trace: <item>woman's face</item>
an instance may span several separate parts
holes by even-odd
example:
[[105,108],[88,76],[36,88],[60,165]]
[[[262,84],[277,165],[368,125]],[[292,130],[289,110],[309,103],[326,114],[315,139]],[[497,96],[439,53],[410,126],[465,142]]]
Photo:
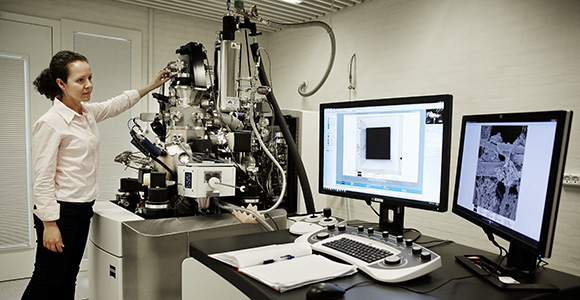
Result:
[[59,85],[63,92],[63,98],[69,98],[77,103],[90,101],[91,95],[93,89],[92,78],[92,73],[89,64],[84,61],[77,60],[68,64],[69,75],[65,84],[60,80]]

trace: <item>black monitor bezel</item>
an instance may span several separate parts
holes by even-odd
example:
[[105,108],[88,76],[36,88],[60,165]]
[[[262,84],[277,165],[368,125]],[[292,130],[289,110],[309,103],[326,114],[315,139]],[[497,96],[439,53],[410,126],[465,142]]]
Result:
[[[486,232],[492,233],[503,238],[512,244],[516,243],[532,252],[537,256],[550,257],[558,211],[562,180],[567,150],[572,115],[572,111],[554,111],[527,112],[466,115],[462,117],[461,131],[459,139],[459,147],[452,208],[453,213],[479,226]],[[466,124],[470,122],[513,122],[548,121],[557,119],[556,135],[554,141],[553,154],[548,179],[544,212],[540,234],[540,238],[537,242],[531,238],[501,225],[492,222],[468,209],[458,205],[459,188],[461,177]]]
[[[450,158],[451,136],[452,108],[452,95],[446,94],[440,95],[433,95],[375,99],[352,101],[332,102],[320,104],[319,135],[319,172],[318,189],[319,193],[324,194],[349,198],[370,202],[383,203],[405,207],[415,208],[440,212],[448,211],[449,193]],[[437,103],[444,102],[444,109],[442,112],[443,126],[443,132],[441,168],[440,197],[438,204],[434,204],[394,197],[378,196],[373,194],[361,193],[349,191],[336,191],[324,189],[323,185],[324,171],[323,162],[324,150],[324,121],[325,109],[334,109],[360,107],[387,106],[419,104],[432,103]]]

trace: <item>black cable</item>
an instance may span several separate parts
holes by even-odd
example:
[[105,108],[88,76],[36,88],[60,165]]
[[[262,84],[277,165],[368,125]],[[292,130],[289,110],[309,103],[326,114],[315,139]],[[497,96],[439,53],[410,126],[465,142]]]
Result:
[[132,119],[135,119],[133,118],[129,118],[127,122],[127,128],[130,130],[132,130],[132,127],[128,124],[130,123]]
[[[316,211],[312,213],[292,213],[292,217],[297,217],[308,216],[314,214],[320,214],[323,212],[321,211]],[[294,220],[293,220],[291,221],[298,222]]]
[[366,280],[368,281],[363,281],[352,285],[344,289],[345,292],[351,289],[362,286],[363,285],[369,284],[373,284],[377,283],[376,281],[372,280]]
[[273,218],[274,217],[271,217],[269,213],[265,213],[266,216],[273,222],[275,226],[277,231],[280,230],[278,224],[276,222]]
[[[260,47],[257,51],[259,52],[261,50],[265,52],[268,59],[268,78],[270,79],[269,84],[270,82],[270,90],[273,91],[274,89],[272,76],[271,59],[268,52],[265,48]],[[262,60],[261,60],[262,62],[264,61]]]
[[[492,232],[484,229],[484,231],[486,234],[488,238],[492,243],[494,245],[500,250],[500,254],[499,254],[501,258],[494,268],[493,272],[489,272],[489,275],[494,275],[499,272],[498,271],[502,263],[507,256],[508,256],[509,252],[496,241]],[[503,255],[504,251],[507,254]]]
[[422,291],[414,289],[410,287],[405,286],[398,284],[394,285],[396,286],[412,292],[420,294],[424,294],[429,293],[438,289],[451,282],[451,281],[467,279],[468,278],[477,277],[480,275],[470,275],[466,276],[453,278],[451,278],[440,284],[430,289]]
[[493,272],[490,272],[490,275],[493,275],[497,273],[500,267],[503,262],[503,260],[508,256],[503,256],[500,261],[496,264],[496,267],[495,267]]
[[350,286],[344,289],[346,291],[347,291],[353,288],[358,287],[364,284],[373,284],[377,282],[375,281],[370,280],[366,281],[363,281]]
[[505,252],[507,256],[508,251],[498,243],[495,240],[493,233],[488,230],[483,229],[486,234],[488,238],[492,243],[494,245],[498,248],[500,249],[500,256],[502,256],[503,252]]
[[422,245],[425,244],[438,243],[448,241],[452,242],[454,241],[439,239],[432,239],[432,240],[417,242],[417,243]]
[[[450,240],[432,240],[430,241],[418,243],[419,244],[426,248],[432,248],[445,245],[452,243],[454,243],[454,241]],[[430,244],[432,243],[436,243],[432,245],[424,245],[426,244]]]
[[248,39],[248,34],[246,29],[245,32],[245,39],[247,51],[246,52],[247,56],[248,72],[248,77],[252,77],[251,64],[250,53],[250,49]]
[[413,231],[417,233],[418,234],[414,239],[413,237],[412,241],[415,242],[420,238],[421,238],[422,234],[420,231],[414,228],[403,228],[403,231]]
[[537,268],[542,268],[548,265],[549,265],[549,263],[541,258],[540,257],[537,264]]
[[[215,97],[217,97],[219,84],[219,76],[216,75],[219,74],[219,58],[218,47],[215,47],[214,52],[214,74],[216,74],[214,77],[212,88],[212,92]],[[226,50],[222,49],[220,50],[224,51]]]
[[[294,163],[302,189],[306,210],[309,214],[315,212],[315,208],[313,195],[304,164],[301,158],[296,144],[292,136],[288,126],[283,117],[282,112],[272,91],[265,96],[274,109],[275,116],[279,121],[279,125],[287,144],[290,158]],[[270,86],[263,64],[259,63],[258,68],[258,76],[261,84],[265,86]],[[260,62],[258,50],[259,47],[257,43],[253,43],[252,47],[254,59],[256,62]]]
[[365,200],[365,202],[372,210],[379,218],[380,216],[380,215],[372,205],[371,201],[369,200]]
[[[270,131],[270,141],[273,141],[274,139],[274,130],[276,119],[276,117],[274,113],[273,113],[271,118]],[[274,110],[271,104],[272,103],[267,102],[269,105],[271,111],[273,112]]]

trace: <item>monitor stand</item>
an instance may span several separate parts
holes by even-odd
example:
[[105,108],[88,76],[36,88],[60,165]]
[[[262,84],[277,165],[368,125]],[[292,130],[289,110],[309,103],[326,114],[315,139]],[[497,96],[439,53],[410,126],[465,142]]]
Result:
[[404,227],[404,207],[399,205],[395,205],[385,204],[383,201],[380,205],[379,227],[381,231],[388,231],[392,235],[402,235]]

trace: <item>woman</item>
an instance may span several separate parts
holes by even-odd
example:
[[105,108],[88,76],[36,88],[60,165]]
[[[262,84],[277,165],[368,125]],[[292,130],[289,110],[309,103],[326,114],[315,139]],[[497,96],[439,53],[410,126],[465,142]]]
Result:
[[148,85],[138,90],[130,90],[105,102],[89,103],[93,87],[91,70],[87,60],[83,55],[70,51],[61,51],[53,56],[49,68],[45,69],[33,83],[39,92],[55,103],[33,126],[34,189],[35,196],[34,221],[37,234],[37,251],[33,275],[25,291],[22,299],[74,299],[76,280],[88,235],[90,220],[93,214],[92,206],[99,193],[97,182],[97,169],[99,161],[99,135],[96,123],[118,115],[136,104],[142,97],[168,80],[168,71],[160,71],[154,80]]

